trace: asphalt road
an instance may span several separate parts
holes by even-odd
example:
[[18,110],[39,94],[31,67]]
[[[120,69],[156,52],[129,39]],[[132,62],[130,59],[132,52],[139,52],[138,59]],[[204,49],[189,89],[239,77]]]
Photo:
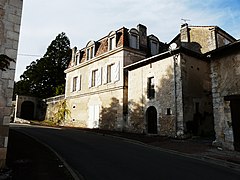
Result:
[[57,152],[68,164],[72,169],[87,180],[174,180],[179,179],[190,180],[240,180],[240,173],[231,169],[191,158],[175,154],[164,152],[155,148],[152,148],[138,144],[115,138],[72,129],[57,129],[26,126],[13,126],[12,129],[28,134],[45,143]]

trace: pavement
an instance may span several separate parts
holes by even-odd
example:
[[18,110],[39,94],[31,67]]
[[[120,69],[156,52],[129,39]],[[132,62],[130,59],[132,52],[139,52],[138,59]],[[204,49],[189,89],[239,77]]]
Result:
[[15,180],[73,180],[72,176],[59,158],[49,149],[47,147],[28,136],[11,129],[10,129],[9,133],[9,137],[7,157],[7,163],[8,171],[3,174],[0,173],[0,180],[4,179]]
[[[0,179],[26,180],[30,179],[41,180],[55,179],[62,180],[74,179],[61,161],[52,151],[42,144],[27,136],[16,131],[10,129],[9,134],[9,139],[7,159],[7,163],[9,176],[4,178],[3,177],[0,171]],[[91,133],[97,133],[104,136],[110,136],[134,143],[140,144],[152,148],[157,148],[161,150],[192,157],[234,169],[240,171],[240,152],[226,150],[221,148],[212,146],[212,138],[193,137],[188,139],[180,140],[158,136],[149,136],[142,134],[136,134],[124,132],[109,131],[105,130],[74,128],[83,131],[87,131]]]

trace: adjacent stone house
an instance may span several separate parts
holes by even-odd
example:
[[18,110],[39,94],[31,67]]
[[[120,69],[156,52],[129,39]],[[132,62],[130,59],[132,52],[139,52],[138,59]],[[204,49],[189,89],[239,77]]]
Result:
[[230,149],[234,149],[240,152],[240,41],[238,40],[228,45],[211,52],[207,55],[211,62],[211,71],[212,87],[213,101],[214,121],[216,137],[216,145],[222,146]]
[[160,42],[156,36],[152,35],[147,36],[147,28],[140,24],[136,28],[128,29],[124,27],[116,31],[112,31],[106,36],[97,41],[89,41],[85,48],[79,50],[73,47],[72,60],[66,72],[66,90],[65,97],[71,111],[71,117],[68,122],[72,125],[93,128],[98,128],[117,130],[124,130],[126,122],[128,110],[127,87],[125,79],[127,75],[124,70],[123,67],[156,54],[163,50],[164,44]]
[[[0,53],[8,56],[16,61],[17,57],[18,44],[21,19],[23,0],[1,0],[0,3]],[[0,71],[0,168],[4,167],[5,163],[6,155],[7,151],[8,133],[9,128],[10,116],[12,112],[12,101],[14,81],[15,70],[16,62],[11,62],[8,70],[4,71]]]

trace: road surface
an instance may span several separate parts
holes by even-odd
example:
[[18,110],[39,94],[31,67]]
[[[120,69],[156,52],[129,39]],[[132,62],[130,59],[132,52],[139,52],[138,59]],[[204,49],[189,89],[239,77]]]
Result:
[[164,152],[155,148],[152,148],[135,143],[132,143],[121,139],[95,134],[74,129],[48,128],[27,125],[21,126],[16,126],[12,125],[12,129],[25,133],[33,137],[46,144],[56,151],[67,163],[75,172],[83,177],[87,180],[177,180],[175,179],[184,180],[240,180],[240,173],[231,169],[202,161],[175,154]]

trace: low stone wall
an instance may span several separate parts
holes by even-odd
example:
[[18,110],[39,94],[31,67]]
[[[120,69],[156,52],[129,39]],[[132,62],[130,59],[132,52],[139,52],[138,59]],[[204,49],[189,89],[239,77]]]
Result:
[[58,111],[58,108],[57,107],[59,102],[63,101],[65,99],[65,95],[60,95],[58,96],[52,97],[42,100],[46,103],[47,109],[46,107],[46,112],[45,119],[48,120],[52,120],[54,118],[54,114]]

